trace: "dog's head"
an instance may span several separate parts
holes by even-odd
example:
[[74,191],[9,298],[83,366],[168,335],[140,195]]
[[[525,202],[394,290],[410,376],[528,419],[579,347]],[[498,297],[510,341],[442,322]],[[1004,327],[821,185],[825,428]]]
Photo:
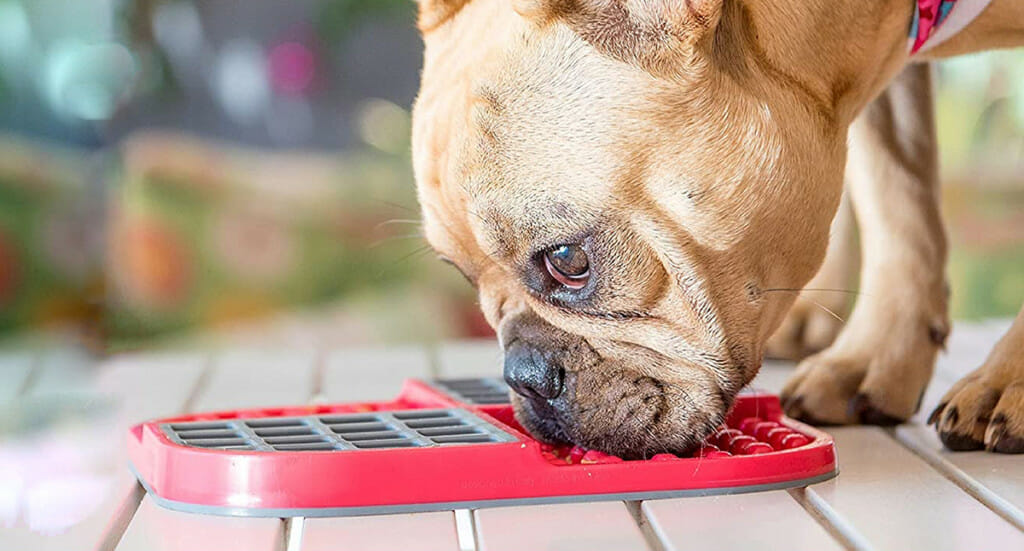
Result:
[[791,303],[795,293],[812,276],[824,255],[830,219],[838,201],[845,136],[830,117],[810,103],[804,90],[757,61],[756,40],[740,23],[742,11],[721,12],[721,0],[421,0],[420,24],[427,42],[422,87],[414,109],[414,160],[426,238],[479,289],[481,309],[497,331],[505,351],[505,377],[518,394],[513,399],[519,421],[541,439],[570,442],[628,457],[689,450],[722,421],[738,390],[755,376],[762,358],[762,346]]

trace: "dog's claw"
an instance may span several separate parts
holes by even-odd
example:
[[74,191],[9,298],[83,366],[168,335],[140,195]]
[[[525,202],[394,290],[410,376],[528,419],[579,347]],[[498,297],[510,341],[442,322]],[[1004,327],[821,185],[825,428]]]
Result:
[[999,413],[989,424],[986,431],[984,444],[987,451],[1002,453],[1015,454],[1024,453],[1024,438],[1006,434],[1006,416]]
[[971,435],[953,431],[960,418],[958,408],[955,406],[944,410],[938,423],[937,428],[940,439],[947,448],[953,451],[970,451],[984,448],[984,443],[978,440]]
[[990,451],[994,451],[1005,433],[1005,416],[1000,415],[990,421],[986,429],[984,442],[986,450]]
[[942,402],[930,413],[927,419],[927,425],[935,425],[938,421],[943,411],[948,404],[948,402]]
[[952,427],[959,421],[959,412],[956,406],[946,409],[945,409],[938,422],[937,428],[942,432],[951,432]]

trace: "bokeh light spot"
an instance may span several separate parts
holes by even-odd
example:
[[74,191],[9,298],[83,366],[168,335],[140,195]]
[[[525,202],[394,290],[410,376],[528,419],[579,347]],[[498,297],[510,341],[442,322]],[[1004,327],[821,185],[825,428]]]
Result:
[[271,83],[275,90],[280,93],[296,95],[306,92],[314,79],[316,67],[314,53],[305,45],[298,42],[283,42],[273,47],[268,57],[268,67]]
[[62,116],[93,121],[108,119],[120,103],[130,95],[139,68],[132,53],[121,44],[110,42],[90,44],[75,40],[67,40],[56,43],[49,49],[42,79],[42,85],[46,97],[52,109]]
[[406,110],[389,101],[375,98],[364,101],[358,106],[356,115],[359,135],[364,142],[381,150],[393,153],[404,153],[408,148],[408,142],[410,130],[410,116]]
[[270,94],[262,48],[252,40],[238,40],[228,41],[218,59],[213,83],[216,95],[222,107],[231,119],[240,124],[250,124],[259,120],[269,101]]

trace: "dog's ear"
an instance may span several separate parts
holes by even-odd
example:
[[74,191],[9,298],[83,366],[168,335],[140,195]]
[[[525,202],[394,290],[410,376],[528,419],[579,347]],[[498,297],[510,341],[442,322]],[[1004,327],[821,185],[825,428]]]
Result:
[[441,25],[453,16],[466,4],[471,0],[416,0],[419,6],[419,12],[417,25],[422,33],[428,32]]
[[670,76],[700,53],[700,46],[706,37],[711,37],[720,18],[723,0],[513,0],[514,9],[522,16],[540,25],[561,22],[569,26],[582,38],[604,53],[621,61],[637,65],[658,76]]

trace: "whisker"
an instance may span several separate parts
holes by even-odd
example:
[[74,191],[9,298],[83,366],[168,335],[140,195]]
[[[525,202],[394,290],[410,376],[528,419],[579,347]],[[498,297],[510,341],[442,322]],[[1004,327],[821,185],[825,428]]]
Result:
[[[835,312],[814,299],[809,297],[802,297],[821,309],[833,317],[838,321],[845,323],[845,320]],[[798,294],[805,290],[783,289],[767,289],[761,291],[766,292],[775,291],[782,292],[792,292]]]
[[413,213],[418,213],[418,209],[404,205],[399,204],[388,200],[377,198],[372,198],[370,199],[380,203]]
[[[703,460],[704,459],[704,455],[698,452],[697,457],[697,463],[695,468],[694,469],[693,475],[696,476],[699,471],[700,468]],[[699,449],[704,449],[703,442],[702,441],[701,448]]]
[[407,254],[399,258],[392,263],[396,265],[422,255],[433,250],[429,244],[418,248]]
[[819,302],[815,300],[808,297],[807,299],[813,304],[820,308],[826,312],[838,321],[845,324],[845,320],[843,318],[833,311]]
[[388,273],[389,268],[393,269],[398,265],[403,262],[409,261],[424,254],[432,251],[432,247],[428,244],[418,248],[404,255],[393,262],[388,266],[380,267],[376,272],[375,277],[378,279],[385,277]]
[[372,249],[398,240],[415,239],[423,239],[423,235],[417,233],[413,234],[395,235],[385,237],[370,244],[366,247]]
[[386,226],[396,224],[422,225],[422,221],[418,219],[399,219],[397,218],[384,221],[378,224],[373,227],[372,231],[376,231]]
[[860,295],[870,296],[858,290],[822,288],[771,288],[767,289],[762,289],[761,292],[794,292],[798,293],[803,292],[834,292],[862,296]]

